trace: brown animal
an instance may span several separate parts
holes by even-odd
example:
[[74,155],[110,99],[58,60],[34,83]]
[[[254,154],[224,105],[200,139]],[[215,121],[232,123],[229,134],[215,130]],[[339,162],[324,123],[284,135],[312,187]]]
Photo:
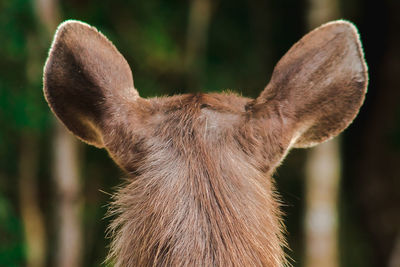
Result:
[[347,127],[356,116],[365,96],[367,84],[367,68],[356,28],[349,22],[337,21],[326,24],[306,35],[288,51],[276,66],[270,82],[257,99],[250,99],[232,93],[212,94],[199,93],[147,99],[141,98],[134,86],[131,71],[127,62],[108,39],[91,26],[77,21],[66,21],[60,25],[55,36],[44,71],[44,92],[51,109],[70,131],[87,143],[107,150],[111,156],[130,176],[129,183],[116,194],[113,210],[116,218],[110,227],[113,240],[109,257],[117,266],[281,266],[286,264],[283,248],[285,244],[279,201],[271,175],[291,148],[312,146],[334,137]]

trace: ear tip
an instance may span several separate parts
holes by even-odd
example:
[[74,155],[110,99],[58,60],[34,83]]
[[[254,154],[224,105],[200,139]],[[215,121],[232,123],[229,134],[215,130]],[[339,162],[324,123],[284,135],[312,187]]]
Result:
[[347,20],[342,19],[338,19],[340,20],[331,21],[322,25],[315,30],[328,30],[336,32],[339,32],[346,35],[352,39],[355,40],[361,47],[360,35],[358,30],[356,26],[351,22]]
[[340,20],[331,21],[322,25],[315,30],[317,30],[321,29],[322,30],[328,30],[336,32],[340,32],[340,33],[345,35],[348,39],[349,40],[354,43],[360,60],[362,71],[364,75],[365,80],[368,80],[368,67],[365,61],[365,58],[361,40],[359,32],[357,27],[350,21],[342,19],[338,19]]
[[48,59],[50,56],[55,46],[59,43],[67,42],[66,41],[66,39],[70,38],[74,35],[73,33],[80,30],[93,30],[98,31],[93,27],[92,27],[88,24],[78,20],[74,20],[70,19],[72,20],[67,20],[59,24],[54,35],[51,46],[49,52]]
[[82,21],[73,19],[69,19],[64,21],[60,23],[56,30],[53,41],[53,45],[54,45],[56,41],[66,34],[72,35],[75,34],[80,34],[81,37],[82,35],[83,34],[87,33],[89,34],[93,33],[97,35],[101,36],[109,42],[111,43],[96,27],[89,25],[89,24]]
[[357,29],[356,27],[351,21],[343,19],[339,19],[337,20],[331,21],[324,24],[320,27],[333,26],[334,26],[346,28],[356,31],[357,31]]
[[323,29],[339,33],[344,35],[346,39],[350,41],[354,45],[355,51],[354,49],[356,55],[359,60],[354,62],[359,62],[359,75],[358,77],[361,81],[361,87],[364,94],[367,92],[368,83],[369,79],[368,74],[368,66],[366,62],[362,44],[360,36],[358,29],[355,24],[350,21],[343,19],[331,21],[322,25],[318,29]]
[[83,21],[72,19],[68,19],[70,20],[66,20],[59,24],[56,31],[56,35],[57,37],[57,33],[65,31],[72,28],[79,28],[96,29]]
[[84,32],[82,33],[87,33],[92,32],[99,33],[97,29],[84,22],[77,20],[70,19],[60,23],[56,30],[51,47],[55,46],[57,42],[61,42],[67,38],[77,38],[78,36],[73,37],[75,36],[74,35]]

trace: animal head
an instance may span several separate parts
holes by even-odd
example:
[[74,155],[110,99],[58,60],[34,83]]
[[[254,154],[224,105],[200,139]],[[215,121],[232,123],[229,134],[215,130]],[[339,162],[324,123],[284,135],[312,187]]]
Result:
[[117,216],[110,228],[113,239],[110,256],[117,266],[156,266],[160,265],[187,266],[281,266],[285,261],[283,250],[284,242],[279,204],[272,181],[271,174],[291,148],[312,146],[334,137],[347,127],[356,116],[365,96],[367,85],[367,68],[356,28],[350,22],[338,21],[328,23],[307,34],[288,51],[276,65],[269,83],[255,100],[231,93],[211,94],[198,93],[146,99],[141,98],[134,85],[131,70],[127,62],[110,41],[93,27],[79,21],[67,21],[59,25],[44,69],[44,93],[51,109],[71,132],[87,143],[107,150],[116,163],[129,174],[130,180],[116,195],[113,212]]

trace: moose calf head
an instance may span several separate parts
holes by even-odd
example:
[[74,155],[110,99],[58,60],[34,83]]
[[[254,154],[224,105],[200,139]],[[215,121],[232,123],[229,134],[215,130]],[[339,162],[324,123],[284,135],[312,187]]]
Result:
[[282,266],[285,262],[281,214],[271,174],[292,147],[310,147],[335,136],[348,126],[356,115],[363,101],[367,85],[367,69],[356,28],[347,21],[336,21],[323,25],[305,36],[289,50],[276,66],[270,82],[257,99],[249,99],[232,93],[212,94],[199,93],[147,99],[141,98],[135,88],[129,64],[108,39],[91,26],[77,21],[67,21],[59,25],[46,63],[44,77],[44,92],[51,109],[70,131],[85,142],[108,151],[110,155],[130,176],[129,183],[116,194],[113,211],[117,216],[110,228],[113,239],[110,256],[117,266]]

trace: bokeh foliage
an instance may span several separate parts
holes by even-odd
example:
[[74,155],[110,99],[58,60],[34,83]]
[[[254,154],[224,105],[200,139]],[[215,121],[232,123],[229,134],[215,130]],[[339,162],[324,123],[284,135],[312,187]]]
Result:
[[[111,1],[73,0],[59,2],[62,19],[78,19],[95,26],[115,44],[131,65],[136,86],[143,97],[147,97],[199,91],[217,91],[229,89],[254,98],[265,86],[277,61],[306,31],[305,20],[308,3],[304,0],[238,1],[218,0],[212,2],[212,13],[204,57],[194,62],[194,67],[198,72],[196,83],[187,82],[194,78],[184,63],[187,56],[187,35],[190,1],[176,0],[167,1],[157,0],[133,1],[116,0]],[[40,206],[45,214],[47,226],[47,239],[50,245],[54,242],[54,211],[51,175],[51,139],[53,128],[53,118],[42,95],[42,69],[51,40],[47,37],[35,14],[31,0],[0,0],[0,266],[22,266],[25,258],[25,245],[23,237],[23,229],[18,202],[18,166],[21,140],[28,135],[37,138],[39,163],[38,180]],[[104,192],[111,193],[125,175],[112,163],[105,151],[82,145],[81,152],[83,193],[85,205],[83,215],[85,250],[84,266],[101,266],[106,254],[108,241],[104,234],[109,218],[104,218],[110,196]],[[293,250],[287,253],[296,261],[295,266],[302,265],[301,229],[303,197],[304,151],[293,151],[286,160],[285,166],[280,168],[275,176],[283,198],[288,205],[284,206],[290,246]],[[357,183],[349,181],[343,184],[341,200],[342,266],[373,266],[373,241],[361,226],[363,217],[357,211],[353,196]],[[375,44],[368,35],[367,15],[371,14],[369,1],[341,1],[344,16],[362,25],[361,34],[366,36],[366,53],[370,63],[378,62],[384,55],[374,51]],[[388,139],[399,154],[400,144],[400,113],[398,109]],[[355,124],[345,136],[345,146],[356,139],[362,126]],[[349,167],[345,167],[345,178],[355,172]],[[357,151],[344,150],[349,155],[357,155]],[[54,256],[50,249],[48,265]],[[353,157],[344,157],[351,164]],[[374,100],[362,112],[368,111]],[[370,70],[379,71],[371,65]],[[374,87],[371,95],[375,95]]]

